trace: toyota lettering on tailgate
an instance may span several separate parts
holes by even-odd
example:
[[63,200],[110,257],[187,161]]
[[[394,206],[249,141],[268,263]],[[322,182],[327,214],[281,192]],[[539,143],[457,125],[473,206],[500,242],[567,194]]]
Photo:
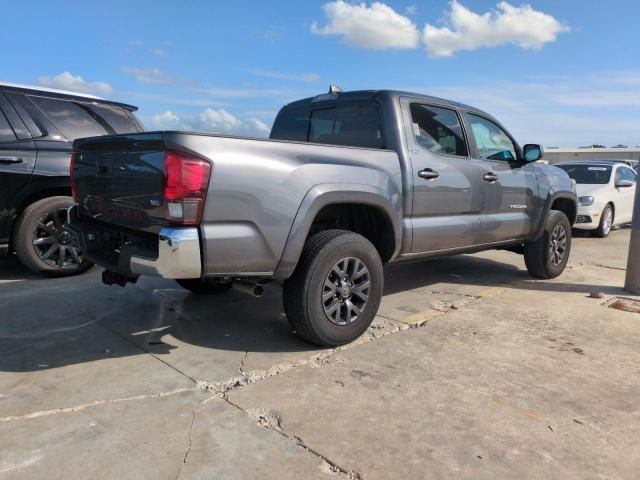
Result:
[[139,210],[105,203],[100,201],[91,201],[90,207],[96,214],[135,221],[143,221],[143,214]]

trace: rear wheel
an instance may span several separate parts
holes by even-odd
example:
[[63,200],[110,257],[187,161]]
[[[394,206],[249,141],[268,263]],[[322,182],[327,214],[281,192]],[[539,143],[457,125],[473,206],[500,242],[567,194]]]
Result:
[[543,232],[539,239],[529,242],[525,242],[524,249],[524,258],[527,269],[532,276],[539,278],[546,279],[555,278],[563,272],[566,266],[570,254],[571,244],[571,225],[566,215],[560,211],[552,210],[548,212]]
[[607,204],[604,209],[602,214],[598,228],[594,232],[594,236],[601,238],[604,238],[608,236],[610,232],[613,225],[614,217],[613,209],[611,204]]
[[231,281],[225,281],[218,279],[203,279],[199,278],[197,279],[177,279],[176,282],[182,287],[198,295],[208,295],[219,294],[227,291],[232,287]]
[[67,210],[73,203],[73,198],[59,196],[42,199],[28,206],[22,213],[17,221],[13,236],[13,246],[19,259],[26,267],[35,272],[53,276],[68,276],[82,273],[89,269],[93,264],[83,258],[80,249],[73,243],[69,229]]
[[326,230],[318,233],[311,237],[305,246],[297,267],[293,274],[284,284],[283,292],[285,313],[298,335],[306,340],[323,347],[343,345],[356,339],[369,327],[377,312],[383,292],[383,275],[381,259],[374,246],[366,239],[360,235],[345,230]]

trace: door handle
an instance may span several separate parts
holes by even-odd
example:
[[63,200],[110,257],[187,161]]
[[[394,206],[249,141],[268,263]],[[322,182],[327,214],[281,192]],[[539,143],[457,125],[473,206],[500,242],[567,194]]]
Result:
[[440,175],[438,172],[433,170],[429,168],[426,168],[418,172],[418,176],[426,180],[430,180],[438,178]]
[[3,164],[7,164],[22,163],[23,159],[19,157],[4,156],[0,156],[0,163]]
[[483,180],[491,183],[496,182],[499,178],[497,175],[492,172],[488,172],[483,175]]

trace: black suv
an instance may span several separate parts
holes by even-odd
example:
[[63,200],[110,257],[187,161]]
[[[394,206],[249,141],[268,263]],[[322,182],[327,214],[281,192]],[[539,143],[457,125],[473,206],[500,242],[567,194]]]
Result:
[[62,276],[80,273],[91,267],[91,263],[83,259],[81,251],[73,244],[68,230],[67,209],[73,203],[69,170],[73,140],[77,138],[119,133],[142,132],[143,128],[133,114],[137,107],[77,93],[0,83],[0,253],[15,252],[24,265],[34,271],[55,276]]

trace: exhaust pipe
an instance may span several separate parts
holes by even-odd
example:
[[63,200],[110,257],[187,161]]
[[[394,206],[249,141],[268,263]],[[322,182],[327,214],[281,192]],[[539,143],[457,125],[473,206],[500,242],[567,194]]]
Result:
[[260,283],[241,280],[233,280],[232,285],[233,288],[238,291],[252,296],[258,298],[262,297],[264,293],[264,286]]

